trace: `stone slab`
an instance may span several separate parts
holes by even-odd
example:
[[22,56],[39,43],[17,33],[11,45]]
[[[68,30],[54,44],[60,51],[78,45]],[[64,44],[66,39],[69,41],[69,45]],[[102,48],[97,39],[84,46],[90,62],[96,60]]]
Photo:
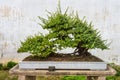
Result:
[[56,70],[57,69],[83,69],[98,70],[103,70],[107,69],[107,63],[103,62],[86,62],[72,61],[23,61],[19,63],[19,68],[22,69],[47,69],[51,66],[54,66]]
[[26,75],[33,76],[37,76],[42,75],[40,76],[44,75],[42,76],[47,75],[79,75],[94,76],[109,76],[117,74],[116,73],[116,71],[112,68],[109,66],[108,65],[106,70],[57,70],[53,71],[43,70],[28,70],[30,69],[26,70],[28,69],[22,70],[24,69],[19,69],[19,65],[16,65],[16,66],[12,68],[9,72],[10,74],[17,75]]

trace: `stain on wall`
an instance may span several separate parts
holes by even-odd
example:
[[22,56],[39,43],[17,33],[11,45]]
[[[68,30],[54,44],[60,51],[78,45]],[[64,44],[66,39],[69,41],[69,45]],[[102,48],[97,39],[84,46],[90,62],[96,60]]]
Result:
[[2,17],[9,17],[11,14],[11,8],[7,6],[4,6],[0,7],[0,13]]

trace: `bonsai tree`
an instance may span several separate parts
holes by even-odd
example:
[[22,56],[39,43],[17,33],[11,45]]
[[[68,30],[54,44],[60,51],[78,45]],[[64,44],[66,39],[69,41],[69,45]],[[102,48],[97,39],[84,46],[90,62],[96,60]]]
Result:
[[46,57],[50,55],[51,54],[57,54],[56,52],[57,50],[61,50],[70,47],[75,49],[73,53],[70,53],[76,55],[76,52],[79,56],[83,55],[87,56],[91,54],[87,51],[90,49],[93,49],[98,48],[104,50],[104,49],[108,49],[108,44],[107,46],[106,40],[102,40],[101,37],[101,36],[98,30],[93,28],[93,27],[92,23],[88,23],[85,19],[80,19],[77,13],[75,14],[73,13],[69,14],[67,13],[68,9],[63,13],[62,12],[59,4],[56,12],[48,12],[48,16],[47,19],[43,18],[39,16],[39,18],[42,22],[40,24],[43,29],[47,29],[49,32],[50,33],[45,35],[45,36],[41,34],[38,34],[34,36],[28,37],[25,41],[21,42],[21,46],[19,47],[18,52],[29,52],[33,55],[35,56]]

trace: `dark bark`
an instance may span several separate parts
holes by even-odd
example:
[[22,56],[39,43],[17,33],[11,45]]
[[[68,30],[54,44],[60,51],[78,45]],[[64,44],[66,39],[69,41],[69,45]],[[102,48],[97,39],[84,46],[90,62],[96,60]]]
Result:
[[75,55],[77,53],[81,56],[89,56],[90,54],[88,51],[88,49],[84,47],[82,47],[82,42],[79,42],[74,52]]

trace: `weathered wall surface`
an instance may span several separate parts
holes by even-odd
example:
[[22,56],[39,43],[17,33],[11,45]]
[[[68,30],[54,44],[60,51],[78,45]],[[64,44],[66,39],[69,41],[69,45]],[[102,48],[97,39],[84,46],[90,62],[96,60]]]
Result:
[[[0,58],[0,60],[9,58],[10,60],[15,59],[21,59],[27,55],[28,54],[18,54],[17,52],[17,48],[18,48],[20,44],[20,40],[24,40],[28,35],[33,35],[39,32],[46,33],[47,33],[47,31],[42,29],[38,24],[40,22],[38,18],[36,17],[39,16],[46,17],[47,12],[45,11],[55,11],[57,6],[58,1],[56,0],[0,0],[0,54],[2,58]],[[73,10],[78,11],[79,14],[82,19],[85,15],[88,22],[92,21],[95,27],[96,28],[100,30],[102,35],[103,39],[107,39],[110,43],[111,41],[110,50],[100,51],[102,50],[91,50],[91,52],[97,56],[98,56],[103,59],[107,62],[115,62],[120,64],[120,53],[119,55],[120,49],[120,44],[119,46],[120,40],[120,17],[119,19],[120,13],[120,1],[118,0],[61,0],[61,3],[62,11],[66,11],[65,10],[69,5],[69,10]]]

